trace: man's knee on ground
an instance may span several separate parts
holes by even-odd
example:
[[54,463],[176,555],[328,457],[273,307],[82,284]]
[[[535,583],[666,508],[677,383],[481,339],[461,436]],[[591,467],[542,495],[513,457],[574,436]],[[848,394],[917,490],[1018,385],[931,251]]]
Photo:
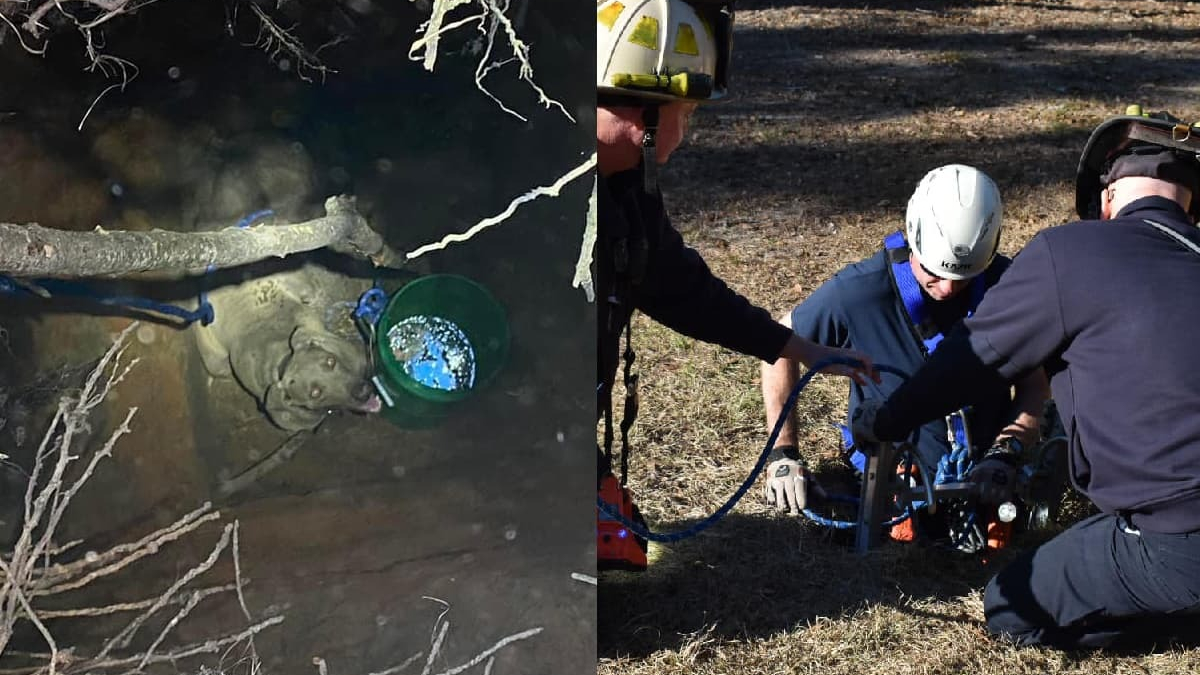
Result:
[[[1027,609],[1014,604],[1010,596],[1005,590],[1012,581],[1012,567],[1003,570],[989,581],[984,592],[984,614],[987,632],[991,637],[1020,646],[1027,646],[1039,644],[1041,635],[1048,626],[1039,625],[1032,620]],[[1007,571],[1009,579],[1002,579]]]

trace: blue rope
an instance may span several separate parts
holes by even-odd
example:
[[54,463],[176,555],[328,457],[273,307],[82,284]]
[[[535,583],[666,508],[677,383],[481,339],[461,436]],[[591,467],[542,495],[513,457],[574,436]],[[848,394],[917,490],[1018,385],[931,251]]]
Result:
[[[42,279],[27,282],[29,286],[35,286],[50,296],[62,296],[88,298],[106,306],[128,307],[132,309],[150,311],[179,318],[186,325],[196,321],[201,321],[206,325],[212,321],[213,314],[211,306],[204,302],[195,311],[145,298],[129,296],[109,296],[93,291],[83,284],[55,279]],[[26,294],[40,297],[44,296],[15,282],[11,277],[0,275],[0,292],[15,294]]]
[[[665,543],[675,542],[694,536],[713,525],[724,517],[748,491],[763,468],[778,436],[785,422],[795,405],[800,393],[818,372],[834,365],[861,366],[860,362],[844,357],[831,357],[815,363],[799,381],[790,393],[783,407],[775,425],[753,469],[738,489],[717,511],[698,523],[680,531],[669,533],[658,533],[652,532],[620,514],[618,509],[597,496],[597,505],[606,515],[619,522],[635,534],[647,540]],[[888,372],[907,378],[906,373],[890,366],[875,364],[874,368],[880,372]]]

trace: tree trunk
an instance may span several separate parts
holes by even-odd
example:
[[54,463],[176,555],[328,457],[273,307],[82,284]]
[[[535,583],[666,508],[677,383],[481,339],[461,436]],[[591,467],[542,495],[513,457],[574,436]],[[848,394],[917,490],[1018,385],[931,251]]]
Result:
[[21,277],[55,278],[118,277],[148,272],[170,272],[179,274],[204,271],[208,265],[224,268],[326,247],[341,253],[370,260],[377,266],[403,267],[404,256],[391,249],[356,210],[353,196],[336,196],[325,200],[326,217],[301,223],[278,226],[261,226],[244,229],[230,228],[215,232],[185,233],[156,230],[147,232],[105,231],[77,232],[51,229],[35,224],[23,225],[0,223],[0,273]]

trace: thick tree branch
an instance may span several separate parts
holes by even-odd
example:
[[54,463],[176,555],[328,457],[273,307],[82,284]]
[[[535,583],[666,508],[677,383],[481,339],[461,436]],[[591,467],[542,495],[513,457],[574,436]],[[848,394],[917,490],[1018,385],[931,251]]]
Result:
[[182,272],[203,270],[209,265],[224,268],[326,247],[345,254],[370,260],[379,266],[398,267],[403,265],[403,256],[389,248],[356,210],[353,197],[339,196],[326,200],[326,216],[306,222],[280,226],[263,226],[246,229],[230,228],[216,232],[182,233],[157,230],[146,232],[108,231],[75,232],[47,228],[34,224],[23,225],[0,223],[0,273],[21,277],[67,278],[121,276],[158,271]]

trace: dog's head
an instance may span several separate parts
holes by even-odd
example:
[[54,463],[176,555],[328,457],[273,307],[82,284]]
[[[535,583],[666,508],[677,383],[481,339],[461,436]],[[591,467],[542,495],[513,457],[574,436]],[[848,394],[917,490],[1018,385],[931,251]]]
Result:
[[295,431],[314,428],[329,412],[344,410],[366,413],[380,411],[380,401],[369,380],[369,366],[363,344],[323,331],[317,331],[303,326],[295,329],[289,339],[290,355],[280,366],[279,380],[268,388],[265,399],[266,412],[273,422],[282,428]]

